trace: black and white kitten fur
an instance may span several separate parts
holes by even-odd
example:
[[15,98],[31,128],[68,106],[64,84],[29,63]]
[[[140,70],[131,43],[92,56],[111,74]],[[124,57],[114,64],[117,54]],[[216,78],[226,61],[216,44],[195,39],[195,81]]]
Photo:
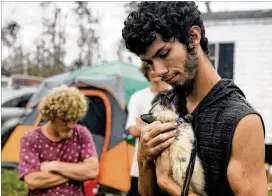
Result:
[[[187,167],[188,166],[195,138],[193,129],[191,124],[184,121],[178,125],[177,130],[177,134],[174,141],[170,146],[170,158],[172,170],[172,177],[175,182],[181,186],[184,184]],[[149,124],[155,121],[161,121],[162,123],[171,122],[178,122],[179,117],[174,106],[171,102],[167,95],[161,94],[158,101],[154,103],[148,114],[141,115],[141,119],[145,122]],[[196,156],[194,169],[191,180],[189,190],[194,193],[203,196],[207,195],[204,190],[205,185],[204,172],[202,165],[198,156]]]

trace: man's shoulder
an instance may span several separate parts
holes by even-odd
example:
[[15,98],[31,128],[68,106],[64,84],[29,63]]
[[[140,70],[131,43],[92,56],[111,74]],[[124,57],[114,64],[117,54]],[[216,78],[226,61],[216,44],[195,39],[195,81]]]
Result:
[[151,91],[150,91],[149,87],[147,88],[145,88],[138,91],[133,94],[132,95],[129,101],[129,105],[141,105],[146,102],[152,102],[148,100],[152,97]]
[[75,128],[76,132],[80,135],[78,136],[84,136],[85,134],[90,132],[90,131],[86,126],[79,124],[77,124]]
[[22,138],[31,140],[35,141],[35,139],[33,139],[39,137],[39,132],[41,128],[39,127],[38,127],[34,129],[25,133],[24,133]]
[[149,87],[142,89],[138,91],[137,90],[134,94],[133,93],[131,97],[141,97],[145,95],[150,93],[150,91]]
[[239,96],[229,97],[224,101],[221,104],[220,114],[219,112],[218,115],[222,116],[219,118],[224,119],[224,124],[226,124],[226,127],[232,127],[236,128],[238,124],[246,120],[250,116],[257,119],[260,119],[262,123],[264,128],[263,120],[261,114],[247,101],[245,97],[238,95]]
[[241,112],[239,113],[246,112],[256,112],[255,108],[250,104],[246,98],[241,95],[237,93],[235,96],[231,96],[226,98],[222,103],[223,106],[224,104],[225,111],[227,111],[229,113],[234,113]]

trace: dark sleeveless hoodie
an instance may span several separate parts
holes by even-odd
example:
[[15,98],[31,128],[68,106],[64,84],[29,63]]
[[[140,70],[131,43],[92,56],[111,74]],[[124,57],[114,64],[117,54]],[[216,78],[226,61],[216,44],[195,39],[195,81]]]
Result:
[[[218,82],[204,98],[192,113],[192,122],[197,142],[197,153],[202,163],[205,174],[205,180],[206,184],[205,189],[208,196],[229,196],[234,195],[230,187],[227,177],[227,169],[231,153],[233,136],[237,125],[241,119],[250,114],[256,114],[263,118],[256,111],[247,101],[243,92],[229,79],[223,79]],[[186,106],[186,98],[176,94],[174,102],[180,106],[178,110],[180,115],[184,117],[188,113],[184,109]]]

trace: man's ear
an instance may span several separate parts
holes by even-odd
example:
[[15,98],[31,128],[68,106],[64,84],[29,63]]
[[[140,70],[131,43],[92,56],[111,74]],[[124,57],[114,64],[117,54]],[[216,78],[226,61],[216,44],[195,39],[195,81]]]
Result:
[[154,120],[153,116],[149,114],[144,114],[140,116],[141,118],[144,122],[149,124],[153,122]]
[[196,48],[200,45],[201,35],[201,30],[199,26],[194,25],[194,26],[191,27],[190,32],[191,43],[190,44],[190,48]]

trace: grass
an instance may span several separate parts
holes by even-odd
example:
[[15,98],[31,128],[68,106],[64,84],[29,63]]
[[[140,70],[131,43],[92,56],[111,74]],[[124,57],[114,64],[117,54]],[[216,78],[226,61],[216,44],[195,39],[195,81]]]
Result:
[[[18,169],[12,169],[2,168],[1,173],[1,186],[2,190],[1,195],[6,196],[27,196],[28,192],[28,188],[26,184],[18,179]],[[125,195],[121,193],[119,194],[109,194],[107,190],[103,191],[101,191],[99,195],[107,196],[123,196]]]
[[[1,186],[2,190],[1,195],[8,196],[27,196],[28,190],[27,191],[27,186],[24,182],[19,180],[18,177],[18,170],[16,169],[12,169],[2,168],[1,175]],[[272,192],[270,192],[269,191],[268,196],[272,196]]]
[[19,180],[18,177],[18,170],[16,169],[10,169],[2,168],[1,171],[1,186],[2,192],[1,190],[1,195],[10,196],[27,196],[28,191],[27,186],[24,182]]

